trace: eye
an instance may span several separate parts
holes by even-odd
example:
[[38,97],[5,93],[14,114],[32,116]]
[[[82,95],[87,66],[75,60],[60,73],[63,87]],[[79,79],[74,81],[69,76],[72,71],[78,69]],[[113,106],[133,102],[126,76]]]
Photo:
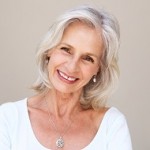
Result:
[[94,63],[94,59],[92,57],[88,56],[84,56],[83,59],[90,62]]
[[70,53],[70,48],[66,47],[62,47],[59,49],[66,51],[64,52]]

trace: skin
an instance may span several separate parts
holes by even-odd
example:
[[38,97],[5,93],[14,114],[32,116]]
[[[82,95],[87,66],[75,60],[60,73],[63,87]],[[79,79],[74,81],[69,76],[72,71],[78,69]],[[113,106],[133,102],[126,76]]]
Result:
[[[59,44],[55,47],[48,53],[48,57],[50,57],[47,67],[49,75],[49,80],[51,81],[53,88],[45,93],[39,94],[35,96],[28,99],[28,107],[29,115],[33,131],[36,137],[41,144],[46,147],[50,149],[56,149],[55,142],[59,135],[56,129],[62,134],[64,133],[63,137],[65,144],[62,150],[76,150],[81,149],[87,146],[92,140],[96,134],[99,127],[101,123],[103,117],[108,108],[103,108],[98,111],[92,109],[84,110],[80,105],[80,98],[83,88],[93,77],[93,75],[96,75],[100,68],[99,64],[99,60],[101,56],[103,46],[101,38],[95,29],[88,26],[80,22],[75,22],[68,26],[64,33],[62,38]],[[50,121],[50,117],[48,111],[50,112],[52,122]],[[56,128],[52,125],[55,124]]]

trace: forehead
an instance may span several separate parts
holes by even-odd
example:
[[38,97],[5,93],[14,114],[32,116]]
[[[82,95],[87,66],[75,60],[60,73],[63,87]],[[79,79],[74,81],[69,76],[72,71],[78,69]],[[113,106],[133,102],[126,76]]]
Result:
[[61,42],[64,43],[71,45],[72,47],[79,48],[83,49],[90,50],[102,51],[103,47],[103,42],[100,29],[99,31],[94,28],[94,26],[78,21],[71,23],[65,30],[62,37]]
[[73,38],[74,42],[76,39],[79,43],[79,39],[83,42],[87,41],[86,42],[87,44],[92,43],[100,46],[101,47],[103,46],[103,42],[101,34],[101,30],[99,28],[99,30],[95,28],[92,24],[88,24],[84,22],[79,21],[75,21],[75,22],[69,24],[65,30],[64,31],[62,38],[62,40],[66,40],[71,41]]
[[101,40],[101,28],[95,28],[93,24],[87,21],[85,21],[75,20],[75,21],[70,23],[65,29],[63,35],[63,36],[70,31],[73,32],[73,30],[80,30],[84,32],[86,29],[86,31],[90,31],[91,32],[92,31],[96,33],[94,33],[96,38],[97,35],[98,37],[99,35],[99,40]]

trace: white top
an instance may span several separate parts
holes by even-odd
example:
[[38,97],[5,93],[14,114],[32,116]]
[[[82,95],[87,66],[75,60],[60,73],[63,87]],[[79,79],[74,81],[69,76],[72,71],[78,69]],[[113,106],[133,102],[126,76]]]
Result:
[[[39,143],[34,134],[32,129],[27,108],[27,98],[25,99],[20,101],[7,103],[0,106],[0,149],[3,150],[49,150]],[[81,150],[132,150],[132,148],[129,131],[128,128],[124,115],[115,108],[111,107],[105,114],[105,115],[97,132],[97,133],[91,142],[91,143]]]

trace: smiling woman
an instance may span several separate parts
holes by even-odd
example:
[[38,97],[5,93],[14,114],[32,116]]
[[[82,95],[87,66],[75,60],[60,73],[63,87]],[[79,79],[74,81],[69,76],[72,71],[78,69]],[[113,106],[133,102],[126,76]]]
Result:
[[109,108],[106,106],[105,102],[114,90],[118,80],[119,72],[117,61],[118,57],[117,54],[119,46],[119,29],[117,21],[113,16],[102,10],[89,6],[82,6],[68,11],[57,20],[53,24],[38,48],[37,55],[37,64],[39,68],[39,78],[32,88],[37,91],[37,95],[13,103],[3,104],[0,108],[0,148],[4,150],[46,150],[50,149],[56,150],[60,149],[65,150],[96,150],[100,149],[105,150],[132,150],[130,136],[126,120],[123,114],[113,107]]
[[[117,62],[118,58],[119,38],[120,38],[119,31],[119,26],[117,21],[114,16],[102,10],[99,12],[88,6],[84,6],[77,9],[72,10],[68,11],[57,19],[52,26],[41,43],[38,50],[37,55],[37,62],[39,69],[40,75],[35,85],[34,84],[34,89],[39,92],[43,91],[48,88],[51,88],[51,82],[48,77],[48,73],[45,65],[46,65],[45,61],[47,56],[47,53],[51,53],[51,51],[54,47],[59,46],[60,42],[62,39],[67,28],[71,26],[76,22],[82,23],[82,25],[89,27],[89,29],[94,29],[91,31],[96,32],[95,39],[97,36],[97,44],[93,43],[95,47],[97,46],[99,50],[95,51],[103,53],[99,57],[98,62],[100,66],[99,70],[97,74],[93,74],[95,79],[98,81],[93,86],[93,82],[89,82],[84,88],[84,97],[80,99],[80,100],[84,107],[89,108],[89,107],[98,108],[102,106],[109,97],[114,91],[117,85],[119,73],[118,65]],[[84,32],[78,32],[77,38],[73,38],[73,40],[78,39],[82,34],[86,34],[86,44],[91,40],[88,34],[84,30]],[[89,55],[83,56],[83,57],[92,61],[89,56]],[[72,48],[70,44],[69,47],[65,47],[65,49]],[[83,46],[84,51],[86,45]],[[94,50],[94,46],[91,50],[92,51]],[[68,44],[67,42],[63,44]],[[101,54],[96,55],[96,57]],[[68,38],[68,40],[72,38]],[[82,41],[79,42],[82,43]]]

